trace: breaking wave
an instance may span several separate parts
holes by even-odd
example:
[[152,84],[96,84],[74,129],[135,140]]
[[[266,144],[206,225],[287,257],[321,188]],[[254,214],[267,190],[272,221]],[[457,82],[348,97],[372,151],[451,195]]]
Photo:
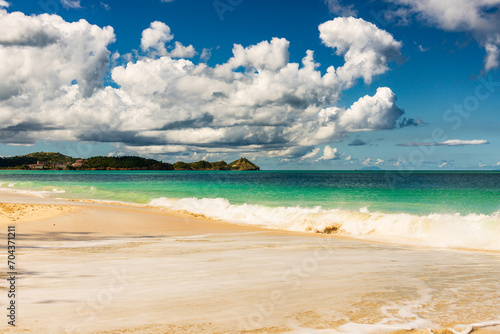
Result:
[[420,215],[405,213],[393,213],[371,212],[365,207],[357,211],[350,211],[338,209],[324,209],[318,206],[313,208],[293,207],[269,207],[258,205],[235,205],[222,198],[205,198],[201,199],[193,198],[172,199],[163,197],[151,200],[150,205],[197,214],[231,223],[250,225],[279,230],[338,234],[346,237],[374,241],[423,246],[500,251],[500,210],[490,215],[482,214],[438,214]]

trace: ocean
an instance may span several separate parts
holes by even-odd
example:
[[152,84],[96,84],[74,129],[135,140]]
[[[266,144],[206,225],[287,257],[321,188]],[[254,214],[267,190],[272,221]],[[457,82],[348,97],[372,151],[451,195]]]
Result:
[[411,245],[451,248],[500,251],[500,172],[456,172],[284,171],[239,172],[233,171],[4,171],[0,172],[0,188],[19,191],[46,197],[119,202],[140,205],[149,205],[198,214],[230,223],[255,225],[273,229],[317,233],[330,233],[356,239]]

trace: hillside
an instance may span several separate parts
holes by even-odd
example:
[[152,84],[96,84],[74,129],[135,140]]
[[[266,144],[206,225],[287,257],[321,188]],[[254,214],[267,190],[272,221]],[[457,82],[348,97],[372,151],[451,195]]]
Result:
[[43,162],[64,163],[68,163],[70,164],[76,161],[76,159],[59,153],[49,152],[39,152],[35,153],[31,153],[26,155],[10,157],[0,158],[0,168],[27,168],[27,165],[36,164],[38,161]]
[[31,153],[20,157],[33,158],[31,159],[37,160],[33,163],[36,163],[36,161],[49,161],[57,163],[73,163],[78,159],[67,156],[60,153],[52,152],[38,152],[34,153]]
[[140,157],[134,156],[110,157],[98,156],[96,157],[92,157],[83,161],[83,169],[94,169],[98,170],[111,169],[120,169],[153,170],[172,170],[174,169],[172,165],[168,163],[166,163],[152,159],[148,159]]
[[37,163],[37,159],[35,158],[23,156],[18,156],[14,157],[8,157],[4,158],[0,157],[0,168],[16,168],[16,167],[20,168],[29,164],[33,164]]
[[234,161],[229,164],[229,168],[232,170],[249,171],[256,170],[260,170],[260,168],[247,159],[245,158],[241,158],[235,161]]
[[208,162],[204,160],[202,160],[197,162],[187,163],[181,161],[174,163],[173,167],[174,167],[175,170],[231,170],[225,161],[212,162]]
[[261,169],[246,158],[241,158],[228,164],[224,161],[213,162],[209,162],[202,160],[197,162],[187,163],[180,161],[173,164],[174,170],[229,170],[246,171],[259,170]]

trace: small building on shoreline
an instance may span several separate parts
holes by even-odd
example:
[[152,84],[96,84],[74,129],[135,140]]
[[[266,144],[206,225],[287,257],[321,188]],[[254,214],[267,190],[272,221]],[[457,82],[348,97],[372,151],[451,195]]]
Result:
[[44,169],[44,164],[39,161],[38,160],[36,164],[30,164],[27,166],[31,169]]
[[76,168],[80,168],[84,166],[83,165],[84,160],[83,159],[79,159],[75,161],[76,162],[72,164],[72,167]]

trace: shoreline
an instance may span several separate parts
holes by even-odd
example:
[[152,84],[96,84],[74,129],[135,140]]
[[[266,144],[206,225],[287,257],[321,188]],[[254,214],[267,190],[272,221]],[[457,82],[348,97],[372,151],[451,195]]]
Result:
[[[380,244],[429,249],[480,252],[499,254],[500,250],[482,249],[459,247],[443,247],[413,244],[358,238],[335,233],[326,233],[306,231],[295,231],[276,229],[249,224],[227,222],[220,219],[211,218],[204,215],[182,210],[177,210],[146,204],[141,204],[128,202],[87,199],[56,198],[50,197],[40,197],[18,189],[0,188],[0,205],[5,202],[7,196],[9,198],[15,197],[15,201],[8,201],[11,203],[23,205],[25,201],[36,199],[34,205],[40,205],[44,203],[48,205],[56,205],[67,208],[62,210],[58,207],[54,207],[50,213],[45,213],[47,218],[58,215],[63,212],[73,210],[88,205],[97,205],[101,207],[118,208],[144,209],[159,214],[167,216],[181,217],[198,220],[199,219],[205,223],[209,223],[222,224],[228,228],[236,226],[270,232],[313,237],[322,237],[356,241]],[[0,227],[5,224],[0,217]]]
[[[31,233],[38,229],[46,231],[51,227],[48,220],[57,222],[68,229],[82,232],[88,228],[95,228],[99,218],[89,220],[86,225],[75,226],[72,221],[82,215],[90,215],[94,216],[110,214],[124,215],[132,215],[135,219],[141,215],[148,215],[148,218],[154,217],[154,225],[147,219],[142,223],[135,223],[129,222],[130,226],[119,225],[115,222],[107,222],[106,228],[98,231],[106,231],[115,235],[121,232],[126,236],[131,235],[140,236],[142,232],[147,231],[152,232],[157,231],[161,234],[172,229],[178,232],[182,230],[178,225],[182,221],[186,226],[202,230],[207,229],[235,231],[286,232],[265,229],[254,226],[243,226],[214,220],[194,214],[178,212],[171,210],[166,210],[146,205],[88,200],[40,198],[23,194],[0,192],[0,204],[7,206],[13,206],[18,210],[26,207],[35,209],[35,214],[39,214],[39,209],[43,207],[49,207],[45,215],[31,215],[17,222]],[[3,227],[8,223],[4,218],[0,223]],[[170,223],[170,220],[175,220],[175,223]],[[190,232],[188,228],[184,233]],[[8,203],[5,197],[9,198]]]
[[[0,202],[15,206],[21,201],[30,208],[48,206],[57,215],[28,217],[15,223],[18,235],[20,268],[19,328],[38,333],[143,333],[184,332],[232,333],[237,329],[243,333],[309,333],[315,330],[355,325],[354,333],[374,331],[378,333],[431,333],[426,328],[434,328],[434,333],[451,333],[439,328],[454,328],[458,324],[494,322],[491,326],[475,330],[474,333],[500,333],[495,317],[499,303],[484,288],[497,284],[500,262],[497,253],[448,250],[370,242],[313,233],[281,231],[226,223],[148,206],[135,206],[61,200],[0,192]],[[460,283],[475,297],[453,296],[458,311],[451,313],[440,300],[439,289],[445,289],[453,277],[462,277]],[[382,313],[388,300],[412,315],[407,319]],[[110,290],[109,284],[118,273],[127,273],[123,289]],[[471,314],[466,311],[472,301],[477,311]],[[93,296],[93,306],[87,306],[87,296]],[[490,298],[493,305],[480,305]],[[67,210],[56,210],[58,206],[71,207]],[[107,293],[111,299],[98,300]],[[299,332],[300,328],[310,328],[305,332]],[[276,292],[287,297],[277,298]],[[425,279],[425,275],[431,275],[432,280]],[[5,230],[0,234],[5,241]],[[4,327],[6,334],[13,331]],[[394,324],[383,325],[384,320]],[[150,311],[143,313],[137,308]]]
[[[10,200],[9,203],[24,205],[26,201],[31,202],[36,199],[34,203],[30,203],[30,205],[38,205],[44,204],[56,205],[51,212],[45,212],[41,211],[47,218],[59,215],[61,213],[74,210],[83,206],[92,205],[96,205],[100,207],[117,208],[125,208],[141,210],[146,210],[145,212],[158,214],[166,216],[181,217],[189,219],[200,220],[205,223],[210,223],[221,224],[229,229],[234,226],[281,234],[287,234],[303,236],[333,238],[337,239],[358,241],[371,243],[428,249],[491,253],[496,254],[500,254],[500,250],[471,248],[463,247],[452,247],[424,245],[391,241],[386,241],[363,238],[357,238],[352,236],[334,233],[328,233],[305,231],[294,231],[279,229],[274,229],[270,227],[250,224],[228,222],[221,219],[211,218],[204,215],[183,210],[178,210],[147,204],[142,204],[109,200],[80,199],[64,198],[40,197],[23,190],[4,188],[0,188],[0,206],[7,200],[5,199],[15,197],[14,201]],[[7,224],[0,218],[0,226]]]

